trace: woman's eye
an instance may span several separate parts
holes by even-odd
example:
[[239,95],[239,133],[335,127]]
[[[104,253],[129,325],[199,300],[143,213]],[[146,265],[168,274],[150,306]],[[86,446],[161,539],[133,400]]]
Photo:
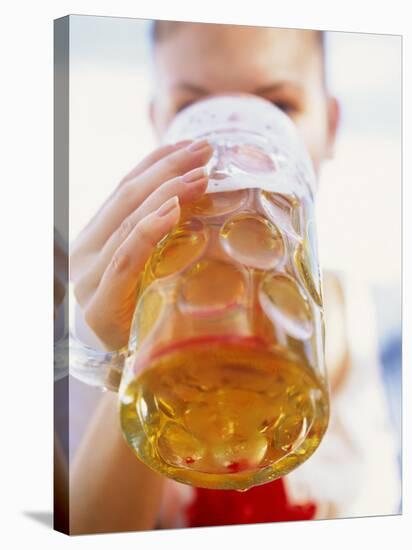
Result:
[[286,102],[278,101],[272,101],[272,104],[276,106],[284,112],[288,114],[296,110],[294,106],[291,104]]
[[184,109],[188,107],[197,101],[198,100],[194,99],[192,100],[186,101],[178,105],[177,110],[176,108],[176,113],[178,113],[184,110]]

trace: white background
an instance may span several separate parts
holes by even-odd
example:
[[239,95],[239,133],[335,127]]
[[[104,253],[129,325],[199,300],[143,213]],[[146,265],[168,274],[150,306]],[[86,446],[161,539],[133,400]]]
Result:
[[[158,2],[153,0],[143,5],[134,1],[68,1],[35,3],[16,1],[3,8],[0,33],[1,71],[1,122],[2,142],[0,219],[1,223],[1,259],[0,312],[2,341],[1,448],[0,489],[2,527],[0,533],[1,545],[8,549],[33,547],[48,548],[111,548],[115,545],[122,548],[207,548],[218,543],[219,547],[249,548],[258,544],[266,547],[345,548],[366,545],[381,548],[406,546],[407,524],[411,522],[409,470],[404,471],[404,517],[380,518],[201,529],[67,538],[30,517],[31,512],[51,512],[52,498],[52,248],[53,231],[52,210],[52,94],[53,86],[52,43],[52,19],[70,13],[224,22],[402,34],[410,40],[406,3],[394,0],[381,6],[372,1],[338,3],[324,1],[273,3],[255,0],[248,9],[233,3],[209,2],[202,7],[193,2]],[[409,118],[405,131],[404,151],[410,151],[411,52],[408,40],[404,40],[405,93],[405,113]],[[405,251],[412,246],[406,236],[412,230],[407,206],[411,204],[411,176],[410,161],[405,153],[404,190],[403,194]],[[411,365],[410,343],[411,339],[410,314],[404,305],[404,365]],[[405,301],[410,305],[410,287],[411,271],[409,251],[404,260]],[[404,439],[404,465],[410,463],[410,437]],[[404,399],[405,434],[410,431],[407,420],[410,416],[409,399]],[[405,369],[403,388],[411,387],[410,369]]]

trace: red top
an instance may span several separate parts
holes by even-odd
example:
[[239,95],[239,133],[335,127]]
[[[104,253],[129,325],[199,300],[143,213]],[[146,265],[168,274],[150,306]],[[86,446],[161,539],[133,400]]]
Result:
[[269,483],[252,488],[245,492],[240,492],[232,490],[220,490],[195,488],[195,498],[187,507],[185,511],[188,527],[217,526],[240,524],[249,524],[271,522],[292,521],[313,519],[317,506],[313,503],[308,503],[304,505],[292,505],[288,500],[282,478]]

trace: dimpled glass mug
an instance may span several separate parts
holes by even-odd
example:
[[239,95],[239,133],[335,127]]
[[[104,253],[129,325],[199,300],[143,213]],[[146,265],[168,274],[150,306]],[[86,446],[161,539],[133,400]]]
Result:
[[183,207],[179,224],[156,248],[147,263],[140,283],[126,362],[119,390],[121,425],[125,437],[139,459],[153,469],[178,481],[200,487],[242,490],[271,481],[286,474],[309,458],[319,445],[327,427],[329,415],[328,389],[324,364],[324,341],[321,284],[315,236],[313,199],[315,179],[311,162],[290,119],[268,101],[249,95],[214,96],[198,102],[179,113],[169,127],[165,142],[206,138],[214,145],[214,154],[208,165],[210,178],[207,193],[195,203]]

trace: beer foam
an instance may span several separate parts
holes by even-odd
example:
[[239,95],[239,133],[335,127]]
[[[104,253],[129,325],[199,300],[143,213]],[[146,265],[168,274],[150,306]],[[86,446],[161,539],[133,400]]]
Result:
[[314,194],[316,187],[316,180],[311,160],[291,119],[271,103],[259,97],[245,94],[225,96],[214,96],[195,103],[178,113],[171,123],[165,135],[165,143],[171,143],[185,139],[208,139],[214,148],[214,154],[208,164],[209,182],[207,192],[212,193],[251,188],[259,188],[271,192],[290,193],[291,191],[301,196],[308,193]]

